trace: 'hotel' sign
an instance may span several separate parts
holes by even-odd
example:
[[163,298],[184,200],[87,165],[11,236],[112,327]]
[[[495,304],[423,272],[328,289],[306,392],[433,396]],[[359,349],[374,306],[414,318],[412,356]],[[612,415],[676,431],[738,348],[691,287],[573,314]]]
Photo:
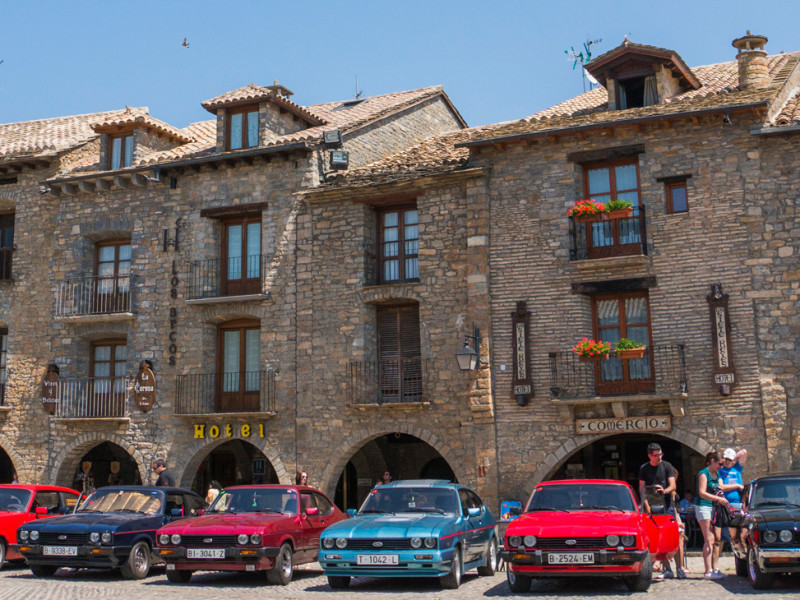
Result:
[[620,418],[596,419],[582,419],[576,420],[576,432],[579,434],[617,433],[647,431],[663,431],[671,429],[671,421],[670,416],[651,416]]

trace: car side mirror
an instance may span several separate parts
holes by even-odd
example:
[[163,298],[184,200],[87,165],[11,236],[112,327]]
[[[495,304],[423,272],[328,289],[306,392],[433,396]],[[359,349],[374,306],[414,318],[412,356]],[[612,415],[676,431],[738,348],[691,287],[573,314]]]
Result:
[[172,509],[171,509],[170,513],[172,517],[179,517],[183,516],[183,512],[182,509],[178,508],[174,508]]
[[306,514],[309,516],[315,516],[319,514],[319,508],[317,507],[310,507],[306,509]]
[[355,509],[349,508],[351,509],[347,509],[346,513],[349,519],[350,518],[355,517],[357,513],[357,510]]
[[480,516],[481,512],[481,508],[468,508],[468,515],[469,517],[473,517]]
[[517,506],[511,506],[508,512],[513,516],[518,516],[522,514],[522,512],[521,507]]
[[198,509],[194,512],[197,516],[201,516],[205,514],[205,509]]
[[48,514],[48,509],[45,507],[40,506],[35,508],[35,514],[38,515],[44,515]]

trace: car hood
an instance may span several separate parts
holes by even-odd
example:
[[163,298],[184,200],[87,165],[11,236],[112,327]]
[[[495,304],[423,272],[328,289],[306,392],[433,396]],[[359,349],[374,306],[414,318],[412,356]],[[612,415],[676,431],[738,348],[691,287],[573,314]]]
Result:
[[157,528],[161,523],[162,519],[161,515],[144,515],[136,513],[76,513],[68,515],[41,520],[26,524],[27,529],[35,528],[40,531],[68,532],[80,532],[96,526],[101,526],[110,528],[127,529],[133,526],[140,528]]
[[792,529],[800,523],[800,507],[794,507],[786,506],[784,507],[771,507],[755,508],[749,512],[759,525],[763,526],[770,529]]
[[164,533],[186,535],[219,535],[245,533],[268,533],[299,529],[301,521],[297,515],[284,515],[268,513],[257,514],[247,513],[245,514],[209,514],[166,525],[160,529],[158,533]]
[[460,528],[457,524],[459,517],[419,513],[391,515],[386,514],[357,516],[335,524],[327,528],[324,533],[328,535],[344,536],[360,538],[400,538],[437,536],[445,530],[456,530]]
[[528,513],[510,522],[506,531],[507,536],[516,535],[520,536],[531,535],[546,537],[565,537],[606,535],[610,533],[633,532],[640,528],[642,516],[638,513],[622,513],[618,511],[593,511],[547,512]]

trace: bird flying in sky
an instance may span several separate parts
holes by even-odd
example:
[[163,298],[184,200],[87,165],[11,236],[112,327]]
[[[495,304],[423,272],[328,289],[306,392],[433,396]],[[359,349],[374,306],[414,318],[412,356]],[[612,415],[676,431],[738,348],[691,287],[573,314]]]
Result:
[[190,44],[187,42],[187,38],[184,38],[183,43],[182,41],[182,46],[188,48]]

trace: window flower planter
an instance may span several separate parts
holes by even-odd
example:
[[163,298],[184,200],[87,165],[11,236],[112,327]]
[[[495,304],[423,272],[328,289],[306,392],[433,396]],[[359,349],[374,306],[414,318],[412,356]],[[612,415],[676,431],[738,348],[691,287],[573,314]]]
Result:
[[615,210],[608,212],[603,215],[603,220],[612,220],[616,219],[631,218],[633,209],[631,206],[627,208]]
[[584,338],[573,347],[573,352],[578,355],[579,360],[586,362],[592,361],[607,360],[609,359],[612,349],[611,343],[592,339]]
[[580,361],[585,362],[594,362],[598,361],[609,360],[611,354],[598,354],[590,356],[588,355],[579,354],[578,357]]
[[639,348],[635,348],[623,350],[617,350],[615,354],[620,359],[638,359],[643,358],[645,350],[644,346]]

